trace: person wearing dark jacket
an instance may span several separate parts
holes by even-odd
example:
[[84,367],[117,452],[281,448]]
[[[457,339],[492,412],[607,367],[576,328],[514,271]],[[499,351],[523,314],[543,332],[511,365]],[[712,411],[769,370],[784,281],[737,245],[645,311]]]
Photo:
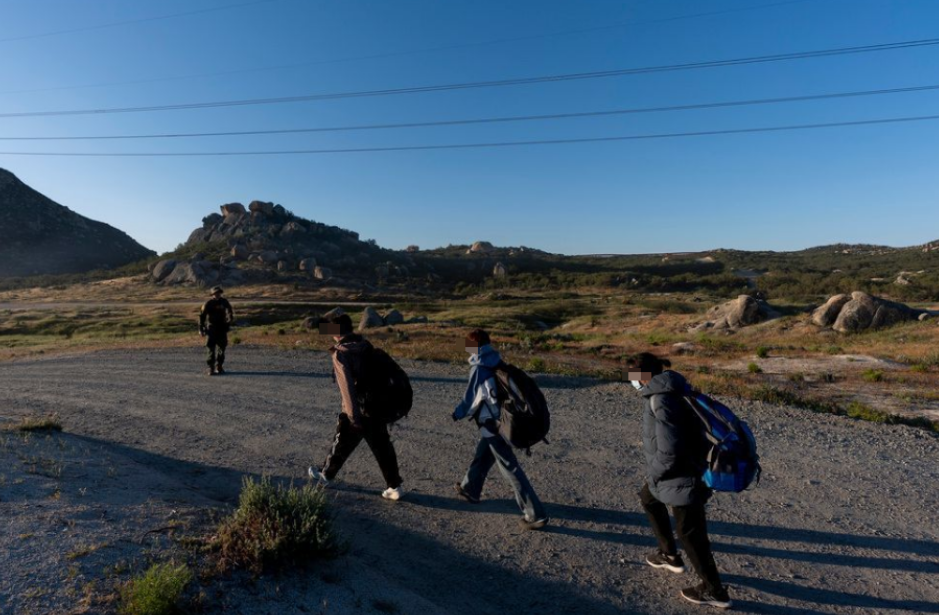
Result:
[[381,494],[384,499],[396,501],[403,496],[403,488],[396,453],[385,422],[370,418],[364,414],[356,388],[356,382],[361,380],[365,354],[373,347],[365,338],[354,333],[351,319],[346,313],[332,318],[320,330],[334,335],[335,345],[330,348],[335,378],[342,398],[342,410],[339,414],[336,429],[336,434],[322,470],[312,467],[308,468],[308,476],[325,487],[333,480],[345,462],[363,439],[367,442],[379,466],[388,487]]
[[480,438],[471,464],[462,482],[455,485],[456,493],[471,503],[479,503],[484,482],[494,464],[514,491],[516,501],[523,515],[519,522],[524,530],[535,530],[543,528],[549,520],[543,506],[532,487],[511,446],[500,433],[499,424],[501,411],[497,393],[495,369],[501,361],[499,353],[491,346],[489,334],[479,328],[469,333],[464,347],[471,355],[469,362],[471,366],[468,385],[463,399],[452,414],[453,420],[470,419],[476,423],[480,433]]
[[660,547],[646,558],[648,565],[677,573],[685,572],[684,562],[678,552],[669,517],[667,506],[671,508],[676,524],[676,531],[688,558],[701,583],[681,590],[682,597],[694,603],[726,608],[731,607],[731,601],[719,575],[711,550],[707,529],[705,505],[712,494],[701,479],[704,470],[707,444],[700,420],[684,398],[690,391],[690,386],[681,374],[666,369],[671,363],[650,353],[642,353],[629,360],[628,378],[644,399],[642,428],[646,483],[638,494]]
[[206,361],[208,366],[207,375],[220,375],[225,373],[223,367],[225,359],[225,353],[228,343],[227,335],[233,321],[233,312],[231,304],[222,295],[224,290],[218,286],[211,288],[212,298],[204,303],[200,310],[199,325],[200,335],[206,339]]

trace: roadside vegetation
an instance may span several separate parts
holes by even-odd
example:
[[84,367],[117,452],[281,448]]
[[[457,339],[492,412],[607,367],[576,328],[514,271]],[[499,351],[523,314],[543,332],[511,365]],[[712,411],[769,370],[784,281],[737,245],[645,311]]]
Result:
[[243,568],[258,574],[268,570],[303,564],[315,559],[334,556],[340,551],[325,493],[321,488],[306,484],[300,487],[276,485],[266,476],[257,481],[245,477],[237,509],[218,528],[216,544],[221,571]]

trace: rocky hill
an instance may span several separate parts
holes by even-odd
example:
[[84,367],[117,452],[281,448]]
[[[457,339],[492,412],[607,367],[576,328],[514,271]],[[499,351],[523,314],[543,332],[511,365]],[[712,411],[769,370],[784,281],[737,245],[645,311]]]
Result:
[[150,272],[152,282],[163,285],[181,284],[207,286],[215,284],[232,285],[255,282],[276,281],[297,283],[330,280],[335,283],[405,281],[427,271],[419,267],[410,254],[382,249],[373,241],[361,241],[358,233],[302,218],[271,202],[253,201],[246,207],[240,203],[231,203],[220,206],[220,212],[209,214],[178,249],[151,265]]
[[99,269],[112,269],[155,255],[152,251],[144,247],[123,232],[104,223],[88,219],[53,201],[26,185],[10,172],[0,168],[0,278],[38,275],[78,273]]

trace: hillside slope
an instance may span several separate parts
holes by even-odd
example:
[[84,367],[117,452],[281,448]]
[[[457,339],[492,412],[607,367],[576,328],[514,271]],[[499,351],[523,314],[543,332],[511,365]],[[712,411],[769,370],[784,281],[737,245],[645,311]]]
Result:
[[0,168],[0,278],[7,277],[75,273],[101,269],[116,268],[151,256],[155,253],[139,244],[125,233],[104,223],[88,219],[53,201],[25,184],[9,171]]

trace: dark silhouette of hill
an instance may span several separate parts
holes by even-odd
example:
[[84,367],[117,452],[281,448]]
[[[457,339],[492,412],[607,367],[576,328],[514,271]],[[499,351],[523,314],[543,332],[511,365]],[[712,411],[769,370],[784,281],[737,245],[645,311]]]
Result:
[[98,269],[114,269],[154,255],[152,251],[139,244],[125,233],[104,223],[88,219],[53,201],[20,181],[13,173],[0,168],[0,278],[41,275],[80,273]]

